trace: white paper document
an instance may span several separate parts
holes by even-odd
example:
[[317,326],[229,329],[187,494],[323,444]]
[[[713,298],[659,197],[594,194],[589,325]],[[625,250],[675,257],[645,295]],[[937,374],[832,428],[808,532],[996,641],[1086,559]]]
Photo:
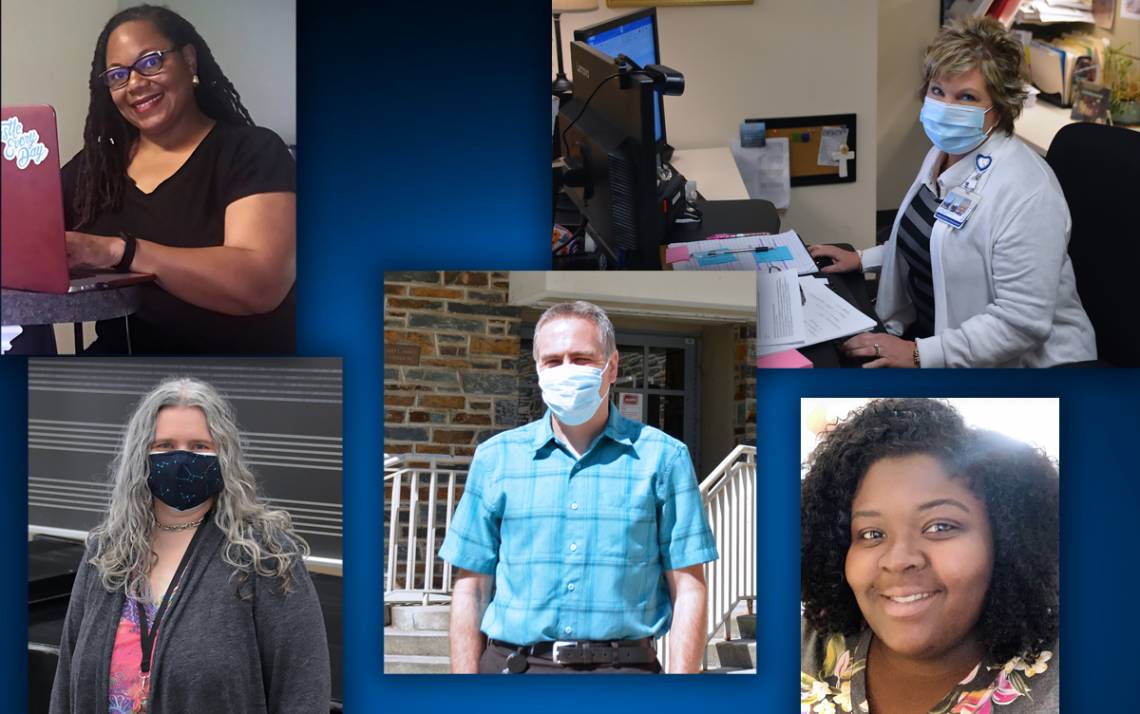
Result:
[[799,236],[793,229],[779,234],[740,234],[722,238],[671,244],[666,249],[666,262],[676,270],[766,270],[770,266],[783,270],[790,270],[800,275],[816,273],[818,269]]
[[[777,277],[767,284],[761,280],[779,275],[779,272],[758,276],[757,299],[757,356],[761,357],[794,348],[799,348],[836,340],[873,329],[876,323],[832,291],[825,280],[807,276],[797,278],[799,290],[789,290]],[[796,326],[794,312],[796,306],[800,307],[802,326]],[[802,337],[794,341],[785,336],[797,335],[797,329],[802,329]],[[789,300],[797,305],[789,305]]]
[[798,276],[791,270],[770,271],[762,270],[757,272],[757,331],[756,352],[758,357],[782,351],[804,344],[805,336],[802,297]]
[[849,130],[845,127],[823,126],[817,162],[821,166],[839,166],[839,161],[834,155],[839,153],[842,146],[846,145]]
[[800,278],[800,285],[804,292],[805,301],[803,307],[805,334],[804,346],[812,345],[845,337],[873,329],[876,321],[868,317],[831,290],[825,282],[810,277]]
[[744,184],[750,198],[768,200],[778,209],[787,209],[790,205],[790,172],[789,141],[788,137],[772,137],[767,139],[765,147],[742,147],[739,138],[732,139],[731,151]]

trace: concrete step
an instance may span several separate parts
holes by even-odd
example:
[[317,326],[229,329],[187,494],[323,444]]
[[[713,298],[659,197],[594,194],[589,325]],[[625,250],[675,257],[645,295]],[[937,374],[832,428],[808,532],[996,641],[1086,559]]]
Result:
[[[755,616],[748,613],[748,603],[742,602],[738,604],[729,617],[727,624],[728,630],[731,636],[729,639],[755,639]],[[724,637],[725,630],[725,626],[721,625],[716,634],[716,637]]]
[[756,641],[752,639],[744,639],[728,641],[717,639],[709,643],[707,647],[707,665],[710,670],[722,668],[749,668],[754,669],[756,665]]
[[417,655],[446,657],[449,652],[449,643],[447,631],[407,630],[403,630],[392,627],[384,627],[384,655]]
[[391,614],[392,606],[388,603],[384,603],[384,626],[386,627],[391,624],[392,618],[392,612]]
[[415,655],[384,655],[384,674],[433,674],[446,673],[450,672],[449,657]]
[[746,639],[756,639],[756,615],[741,614],[736,616],[737,628],[740,637]]
[[391,626],[397,629],[409,631],[420,630],[446,631],[449,627],[449,613],[450,609],[448,605],[401,605],[393,604],[391,611]]
[[420,605],[424,604],[424,599],[427,598],[427,604],[445,604],[449,603],[451,599],[451,595],[446,593],[424,593],[423,591],[403,590],[390,590],[384,592],[384,601],[389,604],[396,605],[408,604],[415,605]]
[[714,669],[707,669],[702,674],[756,674],[756,669],[752,668],[721,667]]

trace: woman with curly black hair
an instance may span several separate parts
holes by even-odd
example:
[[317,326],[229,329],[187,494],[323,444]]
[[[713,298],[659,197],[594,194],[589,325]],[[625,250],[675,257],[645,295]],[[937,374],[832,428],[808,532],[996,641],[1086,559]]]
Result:
[[956,410],[942,401],[923,399],[883,399],[869,403],[830,430],[812,454],[801,490],[801,596],[804,608],[801,626],[801,714],[833,714],[840,712],[962,714],[987,713],[1000,704],[1003,712],[1055,712],[1059,710],[1057,638],[1059,629],[1059,480],[1055,465],[1039,450],[999,434],[967,427]]
[[63,168],[69,262],[73,268],[115,269],[156,275],[156,283],[146,286],[141,306],[122,335],[121,322],[100,324],[96,351],[122,351],[128,338],[134,352],[291,352],[294,348],[295,208],[295,164],[286,146],[274,132],[257,127],[207,45],[190,22],[165,7],[142,5],[116,13],[98,36],[90,72],[90,100],[82,151]]

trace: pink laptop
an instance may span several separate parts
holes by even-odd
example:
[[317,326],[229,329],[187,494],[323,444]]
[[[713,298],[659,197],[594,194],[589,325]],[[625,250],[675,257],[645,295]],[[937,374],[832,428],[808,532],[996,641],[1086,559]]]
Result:
[[53,108],[46,105],[3,107],[0,111],[0,216],[2,221],[0,239],[0,282],[2,288],[53,293],[65,293],[116,287],[153,280],[154,275],[105,271],[69,274],[67,259],[56,116]]

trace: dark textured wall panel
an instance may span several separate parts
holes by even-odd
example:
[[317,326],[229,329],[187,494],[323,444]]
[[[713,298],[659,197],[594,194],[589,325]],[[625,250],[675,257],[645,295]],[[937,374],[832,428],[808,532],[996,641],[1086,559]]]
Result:
[[342,375],[340,359],[312,358],[252,359],[136,358],[31,359],[28,363],[29,524],[86,531],[100,521],[109,495],[109,465],[115,453],[123,427],[139,397],[164,378],[187,375],[212,383],[233,405],[240,425],[246,461],[258,478],[260,492],[272,505],[291,511],[297,531],[307,539],[315,556],[342,558]]

